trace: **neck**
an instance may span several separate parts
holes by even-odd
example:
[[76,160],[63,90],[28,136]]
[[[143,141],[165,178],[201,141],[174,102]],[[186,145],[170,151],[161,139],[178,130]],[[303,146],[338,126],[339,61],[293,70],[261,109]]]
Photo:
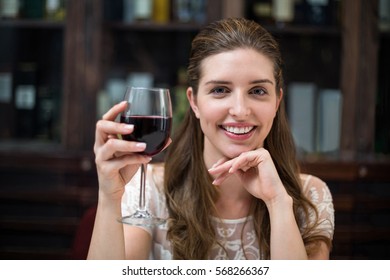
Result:
[[[225,219],[236,219],[245,217],[249,215],[250,206],[253,199],[253,196],[248,193],[240,179],[234,175],[232,175],[225,180],[220,186],[217,186],[219,193],[217,200],[215,203],[216,209],[216,213],[214,213],[217,217]],[[216,151],[206,138],[205,142],[203,154],[206,168],[211,168],[212,164],[213,165],[224,156]]]
[[233,175],[227,179],[226,179],[224,183],[217,187],[220,189],[218,198],[215,204],[217,212],[215,216],[225,219],[236,219],[246,217],[249,215],[252,199],[253,201],[253,196],[249,194],[243,186],[241,182],[238,178]]

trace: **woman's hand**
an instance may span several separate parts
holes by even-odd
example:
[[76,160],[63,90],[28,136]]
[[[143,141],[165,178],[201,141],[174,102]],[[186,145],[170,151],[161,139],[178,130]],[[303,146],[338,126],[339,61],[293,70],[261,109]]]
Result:
[[267,204],[277,201],[279,198],[284,199],[287,193],[280,179],[269,152],[263,148],[242,153],[237,157],[231,160],[223,159],[220,160],[209,169],[210,174],[216,178],[212,184],[219,185],[230,176],[234,174],[238,176],[249,193],[258,198],[263,200]]
[[147,144],[118,139],[118,135],[133,133],[134,126],[121,123],[115,122],[115,118],[126,108],[126,102],[121,102],[110,109],[97,123],[94,149],[98,175],[100,192],[115,200],[121,199],[123,194],[125,184],[134,176],[141,163],[148,163],[152,158],[138,153],[145,150]]

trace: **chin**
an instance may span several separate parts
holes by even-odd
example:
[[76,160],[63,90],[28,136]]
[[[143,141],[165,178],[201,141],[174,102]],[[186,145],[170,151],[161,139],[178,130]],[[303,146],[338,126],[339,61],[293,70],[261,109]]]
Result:
[[224,155],[226,157],[231,159],[236,157],[240,155],[245,152],[252,151],[263,147],[264,146],[263,143],[262,143],[257,146],[252,147],[250,146],[231,146],[227,148],[226,147],[222,147],[222,152]]
[[243,153],[246,152],[253,150],[248,147],[238,149],[237,148],[229,150],[229,149],[224,151],[224,156],[225,156],[230,159],[237,157]]

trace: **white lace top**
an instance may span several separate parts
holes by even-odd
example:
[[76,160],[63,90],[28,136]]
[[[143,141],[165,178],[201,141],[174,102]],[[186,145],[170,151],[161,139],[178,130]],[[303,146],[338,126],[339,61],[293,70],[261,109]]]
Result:
[[[212,218],[215,227],[218,240],[224,247],[216,245],[212,248],[210,259],[263,259],[257,243],[255,232],[251,217],[231,220]],[[323,235],[332,239],[334,231],[334,211],[331,193],[325,183],[318,178],[310,175],[301,174],[303,182],[303,193],[316,205],[319,214],[320,222],[318,229]],[[159,217],[168,218],[168,212],[163,191],[163,176],[164,170],[163,165],[159,165],[149,164],[148,168],[146,186],[146,205],[151,213]],[[153,228],[143,227],[152,237],[153,242],[152,249],[150,253],[150,259],[172,259],[169,242],[166,238],[167,228],[166,224]],[[128,215],[134,211],[138,207],[140,179],[140,175],[138,172],[131,181],[126,186],[126,190],[122,200],[122,215]]]

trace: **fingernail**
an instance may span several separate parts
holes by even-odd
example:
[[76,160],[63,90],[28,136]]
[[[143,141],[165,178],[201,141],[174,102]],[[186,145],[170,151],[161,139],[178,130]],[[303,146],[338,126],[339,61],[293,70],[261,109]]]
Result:
[[145,149],[146,147],[146,143],[144,143],[138,142],[140,143],[136,143],[136,147],[141,149]]
[[128,131],[133,130],[134,126],[135,125],[129,124],[124,126],[125,130],[130,130]]
[[217,163],[214,163],[208,170],[210,171],[214,169],[215,169],[215,168],[217,165]]
[[220,182],[221,181],[217,179],[219,178],[217,178],[213,180],[212,184],[218,186]]

